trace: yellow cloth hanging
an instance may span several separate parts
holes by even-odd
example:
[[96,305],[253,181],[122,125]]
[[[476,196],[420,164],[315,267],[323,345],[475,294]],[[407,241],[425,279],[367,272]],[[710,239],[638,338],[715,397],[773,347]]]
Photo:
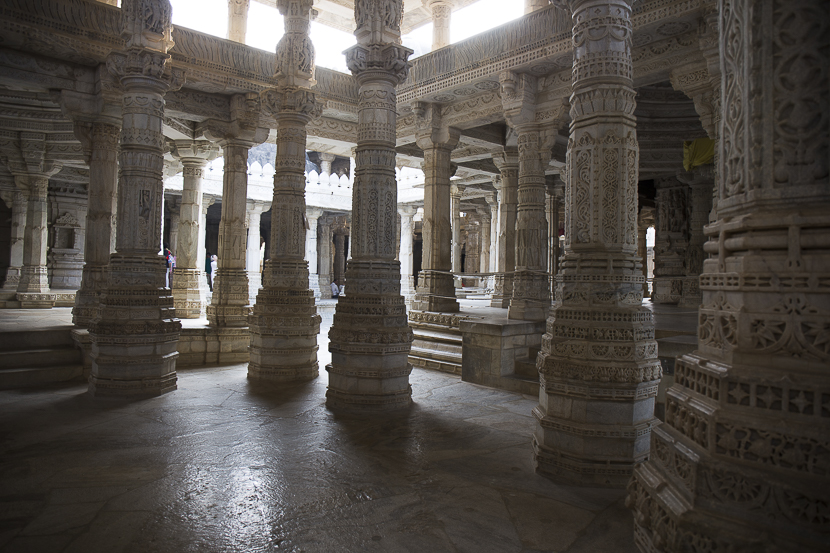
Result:
[[684,153],[683,166],[687,172],[698,166],[712,162],[714,157],[715,145],[715,141],[708,138],[702,138],[692,141],[685,141],[683,144]]

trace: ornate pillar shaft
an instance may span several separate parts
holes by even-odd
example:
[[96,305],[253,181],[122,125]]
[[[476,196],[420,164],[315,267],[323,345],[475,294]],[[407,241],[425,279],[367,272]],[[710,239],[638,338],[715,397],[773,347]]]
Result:
[[[498,245],[499,223],[499,210],[498,199],[495,195],[491,195],[485,198],[490,208],[490,228],[489,259],[488,272],[493,273],[497,272],[498,262]],[[489,281],[492,283],[493,277],[488,277]]]
[[262,282],[260,267],[260,251],[261,235],[260,231],[261,221],[261,216],[265,206],[261,202],[253,201],[249,201],[247,205],[247,217],[248,221],[247,230],[246,265],[249,287],[249,297],[252,303],[254,303]]
[[651,296],[648,288],[648,258],[647,235],[647,231],[650,225],[650,214],[648,210],[652,208],[642,208],[638,220],[638,231],[637,238],[638,250],[638,255],[642,260],[642,273],[644,278],[643,289],[644,298]]
[[327,153],[320,153],[321,169],[321,174],[331,175],[332,169],[332,163],[336,158],[335,154]]
[[[196,245],[197,257],[196,268],[200,271],[199,276],[199,287],[201,291],[200,297],[206,297],[209,289],[207,282],[207,276],[204,270],[206,266],[207,254],[215,255],[215,252],[207,252],[206,247],[206,217],[209,207],[215,203],[214,197],[206,197],[205,194],[201,194],[202,202],[198,222],[198,240]],[[204,307],[204,303],[202,311],[204,313]]]
[[518,141],[519,156],[518,201],[516,227],[516,255],[512,297],[509,308],[508,317],[512,319],[541,321],[545,319],[550,305],[550,293],[547,262],[548,258],[548,226],[545,214],[545,168],[549,162],[551,154],[550,145],[545,143],[541,131],[520,129]]
[[228,0],[228,40],[246,44],[246,39],[248,15],[250,0]]
[[322,299],[331,299],[332,296],[330,287],[332,276],[331,249],[332,243],[332,236],[331,221],[328,216],[320,226],[321,231],[318,244],[319,254],[319,264],[318,269],[320,294]]
[[480,251],[479,272],[484,273],[489,272],[490,259],[491,223],[489,214],[489,210],[488,208],[482,216],[480,234]]
[[452,5],[444,2],[443,0],[430,0],[428,5],[432,15],[433,28],[432,51],[448,46],[451,42],[450,30],[451,24]]
[[704,226],[709,223],[709,218],[712,207],[712,191],[715,180],[715,171],[712,165],[697,166],[691,173],[678,173],[678,179],[690,186],[689,201],[689,243],[684,260],[685,276],[683,282],[679,306],[697,308],[701,303],[702,297],[699,285],[699,278],[703,268],[703,261],[706,257],[704,250],[704,244],[706,240],[704,233]]
[[397,188],[395,176],[396,104],[395,87],[406,78],[409,65],[407,59],[412,51],[400,45],[400,29],[403,13],[402,0],[388,0],[384,2],[359,2],[355,4],[355,13],[357,45],[346,51],[347,62],[358,83],[358,136],[352,210],[350,259],[347,268],[348,289],[345,297],[338,300],[329,342],[333,362],[325,368],[329,373],[327,404],[330,408],[373,409],[390,409],[410,406],[411,400],[408,356],[413,335],[408,325],[405,302],[400,293],[400,264],[395,258]]
[[[280,382],[309,380],[318,377],[317,342],[321,319],[317,312],[314,295],[309,285],[309,264],[305,258],[307,254],[307,210],[305,198],[305,153],[307,137],[306,127],[312,117],[321,115],[322,107],[317,104],[313,93],[308,91],[312,84],[314,52],[308,37],[309,18],[312,7],[312,0],[279,0],[277,7],[285,18],[286,33],[277,47],[277,75],[279,86],[262,94],[263,105],[277,122],[277,145],[272,206],[269,260],[265,263],[263,282],[250,319],[251,341],[248,379],[260,382]],[[313,234],[316,243],[316,219],[320,213],[316,213]]]
[[413,270],[413,218],[418,208],[411,206],[401,206],[397,208],[401,218],[400,233],[400,251],[399,255],[401,266],[401,290],[407,302],[411,302],[414,296],[415,292]]
[[338,280],[339,284],[343,284],[343,279],[345,275],[346,260],[345,247],[345,240],[346,236],[345,232],[339,232],[334,235],[334,244],[335,248],[334,259],[334,280]]
[[629,480],[634,467],[648,456],[650,431],[658,423],[652,414],[661,372],[651,311],[643,307],[641,261],[636,252],[638,168],[638,147],[635,128],[631,51],[631,0],[571,0],[566,3],[573,13],[574,64],[570,110],[572,120],[566,167],[565,251],[557,278],[557,300],[550,312],[537,364],[540,372],[540,400],[533,412],[538,421],[533,441],[536,470],[557,480],[591,485],[622,486]]
[[451,229],[452,235],[452,250],[451,269],[453,273],[460,273],[462,269],[461,264],[462,243],[461,242],[461,198],[465,187],[456,185],[451,185],[450,190],[450,206],[452,225]]
[[501,172],[500,182],[494,183],[499,191],[499,217],[498,260],[497,273],[494,280],[494,291],[491,303],[491,307],[508,308],[513,294],[513,274],[515,267],[515,239],[518,196],[518,153],[513,150],[492,158]]
[[423,115],[418,119],[423,125],[416,144],[424,150],[423,168],[425,173],[422,266],[413,306],[415,310],[439,312],[458,312],[459,308],[455,295],[453,277],[449,272],[455,270],[454,256],[456,223],[453,209],[458,207],[454,196],[451,204],[451,190],[450,179],[452,175],[451,154],[461,135],[456,130],[440,126],[435,106],[416,104],[415,109]]
[[10,243],[10,263],[6,273],[3,289],[16,291],[19,284],[23,263],[23,253],[25,238],[26,215],[28,202],[27,199],[27,193],[21,190],[15,190],[11,195],[11,203],[10,207],[12,211]]
[[229,139],[220,142],[224,155],[224,167],[223,190],[217,254],[218,264],[217,272],[213,276],[213,293],[210,304],[207,308],[207,316],[210,326],[225,327],[243,327],[249,325],[247,320],[250,307],[249,288],[246,265],[247,232],[245,228],[247,197],[247,163],[248,153],[253,144],[249,140]]
[[656,218],[656,235],[654,251],[654,276],[652,302],[662,304],[677,304],[681,297],[684,277],[686,273],[684,265],[689,242],[689,187],[672,177],[665,177],[656,180],[657,191],[656,196],[657,211]]
[[157,395],[176,389],[175,365],[181,324],[175,317],[172,297],[164,284],[166,269],[164,259],[159,253],[163,191],[164,137],[162,131],[166,91],[183,83],[182,72],[165,67],[170,57],[166,52],[172,45],[170,34],[172,28],[170,3],[165,0],[147,1],[124,0],[121,13],[127,50],[122,54],[112,54],[107,67],[120,79],[123,92],[117,211],[116,252],[111,255],[106,289],[101,294],[100,312],[88,327],[92,343],[92,370],[89,383],[90,393],[97,396]]
[[24,180],[28,189],[26,222],[24,235],[23,262],[20,281],[17,289],[18,293],[39,294],[47,293],[49,289],[46,262],[46,256],[48,233],[47,227],[48,219],[48,207],[47,203],[48,189],[48,176],[30,176],[28,177],[16,177],[16,181],[20,182]]
[[830,6],[825,1],[763,2],[752,0],[719,1],[722,113],[718,176],[717,221],[705,227],[707,258],[703,262],[697,351],[677,358],[674,383],[667,391],[666,422],[654,430],[650,460],[636,469],[626,504],[634,511],[635,539],[641,551],[678,552],[687,550],[813,552],[828,550],[826,507],[830,502],[828,397],[830,393],[828,332],[830,328],[830,253],[827,229],[830,224],[830,138],[828,65]]
[[90,158],[89,163],[88,207],[85,239],[84,264],[80,289],[76,293],[75,305],[72,312],[74,325],[86,329],[98,312],[101,291],[106,287],[107,271],[115,228],[114,224],[117,200],[119,129],[117,125],[102,123],[94,123],[86,127],[89,131]]
[[305,258],[309,266],[309,284],[316,298],[320,297],[318,265],[318,221],[323,212],[321,208],[306,208],[306,216],[308,223],[308,229],[306,233]]

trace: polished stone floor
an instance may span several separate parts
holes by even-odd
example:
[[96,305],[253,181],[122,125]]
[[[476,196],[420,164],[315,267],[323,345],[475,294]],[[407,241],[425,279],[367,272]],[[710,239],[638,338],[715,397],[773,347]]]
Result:
[[83,383],[0,393],[0,552],[259,552],[270,551],[319,552],[406,551],[429,552],[634,552],[631,514],[623,506],[625,491],[557,486],[533,471],[530,446],[535,398],[460,382],[459,377],[416,369],[411,376],[415,404],[404,416],[339,417],[324,408],[325,372],[314,382],[282,389],[256,390],[247,383],[245,365],[179,371],[179,390],[161,397],[129,402],[90,398]]

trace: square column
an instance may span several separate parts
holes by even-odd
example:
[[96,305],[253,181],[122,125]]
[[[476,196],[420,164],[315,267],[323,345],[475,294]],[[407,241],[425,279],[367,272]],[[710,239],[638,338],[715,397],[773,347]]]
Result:
[[10,245],[10,264],[7,269],[3,286],[4,290],[16,291],[19,284],[23,263],[23,255],[27,206],[27,192],[20,190],[16,190],[7,194],[5,192],[3,198],[12,211]]
[[323,222],[319,224],[320,236],[318,243],[319,258],[318,273],[320,295],[321,299],[332,299],[331,291],[332,267],[331,250],[333,237],[332,233],[331,218],[328,216],[323,218]]
[[322,208],[306,207],[306,219],[308,223],[308,228],[306,234],[306,251],[305,258],[309,266],[309,285],[314,294],[315,298],[320,298],[321,292],[319,286],[318,261],[318,221],[323,212]]
[[502,175],[494,181],[494,185],[498,191],[499,211],[499,226],[497,271],[494,277],[494,291],[490,306],[500,308],[508,308],[513,294],[513,275],[515,267],[515,252],[516,220],[518,197],[518,152],[514,149],[505,149],[505,153],[493,156],[493,160]]
[[257,201],[247,201],[247,228],[246,269],[248,277],[249,291],[249,297],[252,304],[255,303],[255,299],[262,284],[262,279],[260,259],[261,235],[261,215],[266,209],[266,203]]

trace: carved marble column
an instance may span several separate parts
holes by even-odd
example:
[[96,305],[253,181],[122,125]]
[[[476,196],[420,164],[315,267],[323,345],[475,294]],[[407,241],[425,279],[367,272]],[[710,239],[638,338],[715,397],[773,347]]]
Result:
[[560,206],[561,200],[564,196],[564,184],[560,180],[557,184],[548,186],[547,207],[547,215],[549,231],[549,245],[550,257],[548,261],[549,278],[551,285],[551,293],[553,299],[555,275],[559,272],[559,265],[560,247],[559,249]]
[[493,157],[494,162],[501,172],[501,177],[494,184],[499,192],[499,219],[498,260],[497,273],[494,280],[494,290],[490,306],[501,308],[508,308],[513,294],[513,274],[515,267],[515,242],[516,220],[518,197],[518,151],[511,149]]
[[[172,154],[183,164],[183,187],[181,200],[177,249],[173,250],[177,258],[172,291],[177,318],[196,319],[201,317],[205,297],[201,285],[204,269],[204,261],[199,265],[199,248],[203,248],[204,240],[204,231],[202,217],[202,196],[203,172],[207,162],[215,158],[219,152],[218,148],[209,141],[176,140],[171,143]],[[173,241],[171,232],[171,249]]]
[[327,153],[320,153],[319,155],[321,163],[321,174],[331,175],[332,169],[332,164],[336,158],[335,154]]
[[656,180],[656,202],[657,206],[655,243],[654,250],[654,273],[652,302],[663,304],[676,304],[680,301],[685,273],[684,265],[689,241],[689,226],[688,222],[689,206],[689,188],[674,177],[661,177]]
[[324,217],[323,222],[319,224],[320,232],[320,237],[318,242],[319,256],[319,263],[318,270],[320,295],[321,299],[331,299],[332,297],[330,285],[332,278],[331,248],[333,239],[331,221],[331,217]]
[[72,311],[74,325],[81,328],[88,328],[99,308],[100,296],[107,283],[107,272],[111,251],[117,200],[118,159],[120,120],[117,124],[100,122],[75,124],[76,134],[89,153],[89,166],[88,205],[85,239],[84,258],[81,285],[75,296],[75,305]]
[[704,165],[694,168],[690,173],[682,172],[678,173],[678,180],[688,185],[690,189],[688,197],[690,205],[688,218],[689,240],[684,263],[686,277],[682,280],[682,290],[678,306],[695,308],[699,307],[702,301],[702,296],[699,285],[699,278],[703,268],[703,261],[706,257],[704,250],[704,244],[706,240],[703,227],[709,223],[709,216],[712,209],[712,191],[715,179],[714,165]]
[[334,278],[331,280],[337,280],[339,285],[342,285],[345,276],[346,262],[345,243],[346,233],[345,229],[337,229],[334,235],[334,244],[335,248],[334,259],[334,268],[333,272]]
[[432,51],[448,46],[451,42],[450,30],[451,24],[452,4],[445,0],[424,0],[424,5],[428,8],[432,15],[433,30]]
[[635,93],[632,87],[632,29],[630,0],[567,0],[573,16],[574,61],[570,102],[571,128],[566,167],[565,249],[557,278],[557,300],[551,310],[537,363],[540,374],[540,402],[533,412],[538,421],[533,440],[534,459],[537,471],[559,481],[590,485],[625,486],[635,465],[648,458],[650,430],[659,423],[652,413],[661,372],[651,311],[642,306],[642,270],[636,242],[637,225],[638,151],[634,117]]
[[175,367],[181,323],[176,319],[170,290],[164,286],[166,268],[164,258],[159,254],[163,189],[163,158],[164,138],[162,130],[166,92],[181,85],[185,77],[180,71],[166,66],[170,57],[166,52],[173,44],[171,38],[171,8],[168,0],[123,0],[121,11],[123,35],[126,40],[126,51],[109,55],[108,68],[120,81],[123,93],[117,210],[116,252],[111,255],[106,287],[101,296],[99,313],[90,324],[92,368],[89,384],[90,394],[97,396],[157,395],[177,389]]
[[46,262],[48,233],[47,229],[48,213],[47,197],[49,175],[30,174],[30,176],[15,176],[15,181],[18,186],[27,189],[27,207],[26,222],[24,234],[23,261],[20,281],[17,289],[19,302],[25,299],[32,307],[40,303],[37,296],[48,294],[49,290]]
[[[498,201],[497,194],[490,194],[485,198],[490,209],[490,232],[489,253],[488,257],[489,261],[487,272],[493,273],[496,272],[498,264],[498,246],[499,220]],[[487,278],[492,288],[493,276]]]
[[456,274],[461,273],[462,268],[461,264],[462,244],[461,225],[462,227],[461,214],[461,200],[465,186],[453,184],[450,187],[450,206],[452,225],[452,264],[451,266],[452,272]]
[[261,221],[261,216],[266,207],[264,203],[259,201],[247,201],[247,236],[246,259],[246,269],[248,277],[249,291],[249,297],[252,304],[254,303],[262,283],[262,277],[260,269]]
[[519,128],[519,155],[518,200],[516,230],[516,256],[513,283],[513,293],[508,312],[509,319],[541,321],[546,318],[550,304],[550,293],[548,269],[548,226],[545,214],[545,168],[549,163],[551,155],[552,138],[537,129],[527,130]]
[[413,218],[417,210],[417,206],[401,205],[397,207],[401,218],[400,231],[400,254],[399,254],[401,266],[401,291],[408,304],[413,301],[415,295],[415,291],[413,271]]
[[769,2],[734,0],[719,2],[723,108],[719,149],[718,221],[705,227],[705,251],[713,257],[703,261],[697,350],[676,360],[674,384],[667,390],[666,422],[654,430],[650,460],[635,470],[626,504],[634,511],[635,541],[642,552],[709,551],[815,553],[828,551],[827,507],[830,502],[830,418],[827,413],[830,390],[828,331],[830,327],[830,238],[830,179],[827,160],[830,149],[830,83],[827,79],[830,7],[825,1]]
[[6,272],[5,279],[3,286],[3,290],[16,291],[18,287],[23,264],[23,258],[24,240],[26,221],[27,203],[27,192],[23,190],[16,190],[8,193],[8,198],[5,194],[3,198],[12,211],[11,224],[10,249],[10,264]]
[[[277,6],[285,20],[286,32],[277,47],[277,88],[263,92],[263,105],[277,122],[277,146],[273,192],[269,259],[265,263],[262,288],[259,293],[250,320],[251,343],[248,379],[262,383],[311,380],[318,376],[317,343],[321,319],[317,312],[314,295],[309,285],[309,264],[306,260],[307,246],[305,175],[306,127],[311,119],[320,115],[323,109],[309,90],[314,83],[314,51],[308,36],[312,0],[279,0]],[[313,232],[316,243],[316,216]]]
[[228,40],[245,44],[246,40],[248,15],[250,0],[228,0]]
[[479,268],[479,273],[486,273],[489,271],[490,259],[491,226],[490,211],[489,206],[488,208],[478,210],[481,219],[480,230],[480,245]]
[[346,296],[338,301],[328,342],[333,362],[325,368],[330,373],[326,404],[332,408],[347,408],[363,410],[392,409],[410,406],[411,400],[409,353],[413,335],[408,325],[405,302],[400,293],[400,262],[395,260],[395,240],[397,193],[395,174],[396,106],[395,89],[407,76],[409,65],[407,60],[413,51],[400,45],[400,28],[404,9],[401,0],[355,3],[355,13],[357,45],[346,51],[347,62],[358,83],[358,135],[352,209],[350,260],[346,271],[347,285]]
[[308,223],[308,229],[306,233],[305,258],[308,263],[309,269],[309,285],[316,299],[320,297],[318,266],[318,219],[323,213],[322,208],[306,207],[306,216]]
[[424,197],[422,268],[419,274],[413,309],[421,311],[444,312],[459,312],[459,307],[456,299],[452,273],[455,269],[454,257],[455,247],[456,214],[452,211],[457,205],[457,199],[451,200],[451,190],[450,179],[453,173],[451,154],[461,136],[459,130],[440,124],[440,106],[416,102],[413,107],[419,126],[417,144],[424,152],[423,170],[425,174]]

